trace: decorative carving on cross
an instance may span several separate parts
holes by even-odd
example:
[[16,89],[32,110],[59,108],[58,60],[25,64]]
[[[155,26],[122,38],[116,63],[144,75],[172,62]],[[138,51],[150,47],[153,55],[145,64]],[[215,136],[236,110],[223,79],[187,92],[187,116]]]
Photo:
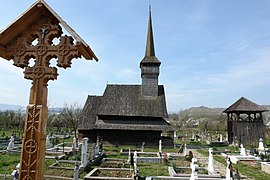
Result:
[[[66,68],[71,66],[71,61],[72,59],[81,57],[77,47],[73,43],[74,39],[70,36],[60,36],[63,34],[61,26],[56,22],[52,22],[52,20],[44,18],[38,23],[32,26],[31,31],[24,34],[19,38],[17,39],[15,43],[7,47],[7,55],[9,58],[14,60],[14,65],[25,69],[25,78],[32,80],[38,79],[42,79],[45,85],[50,80],[55,80],[58,76],[56,67],[50,67],[50,59],[56,58],[58,67]],[[56,45],[53,44],[53,40],[56,38],[60,38],[60,43]],[[29,61],[32,59],[36,60],[34,66],[29,66]],[[39,42],[35,45],[31,44],[36,40]]]

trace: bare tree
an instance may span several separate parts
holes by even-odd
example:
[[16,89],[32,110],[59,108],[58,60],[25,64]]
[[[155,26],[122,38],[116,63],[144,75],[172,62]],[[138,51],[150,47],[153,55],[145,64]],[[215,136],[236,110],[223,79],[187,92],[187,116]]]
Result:
[[50,112],[48,113],[47,122],[48,126],[53,129],[53,127],[56,127],[57,129],[58,132],[62,126],[63,127],[62,119],[60,118],[61,114],[61,113]]
[[18,125],[19,129],[23,129],[24,127],[25,118],[25,114],[23,108],[19,108],[16,112],[16,120],[18,123]]
[[66,103],[65,102],[64,107],[61,113],[61,118],[63,121],[68,123],[68,127],[69,125],[75,132],[75,137],[77,137],[77,135],[76,133],[78,128],[80,117],[81,119],[82,113],[82,109],[80,105],[77,104],[79,103],[74,103],[69,105]]

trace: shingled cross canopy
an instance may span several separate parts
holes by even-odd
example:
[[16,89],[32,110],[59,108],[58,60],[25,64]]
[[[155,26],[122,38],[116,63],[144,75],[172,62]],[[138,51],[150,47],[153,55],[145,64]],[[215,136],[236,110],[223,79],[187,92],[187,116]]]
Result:
[[[57,68],[50,66],[50,61],[53,59],[57,59],[57,67],[67,68],[71,66],[71,59],[84,57],[86,59],[93,59],[98,60],[91,48],[81,39],[79,35],[66,24],[51,8],[51,7],[42,0],[39,0],[31,6],[31,7],[9,26],[0,33],[0,57],[5,59],[14,61],[14,65],[24,69],[24,74],[26,79],[32,80],[32,85],[30,93],[29,103],[27,110],[22,148],[20,165],[20,174],[19,179],[24,180],[38,180],[43,179],[44,173],[45,145],[46,137],[45,137],[47,113],[47,85],[48,81],[57,79]],[[35,59],[35,63],[32,67],[29,62],[31,59]],[[54,39],[60,39],[60,43],[54,45]],[[62,27],[70,34],[68,35],[63,34]]]

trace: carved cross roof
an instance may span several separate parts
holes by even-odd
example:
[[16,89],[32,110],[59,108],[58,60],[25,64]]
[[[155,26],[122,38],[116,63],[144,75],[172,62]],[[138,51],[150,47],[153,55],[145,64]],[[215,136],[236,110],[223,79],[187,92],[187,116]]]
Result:
[[6,47],[15,42],[17,38],[17,37],[24,33],[24,32],[28,30],[31,25],[43,16],[43,17],[46,16],[51,18],[58,23],[75,39],[78,49],[84,58],[89,60],[90,59],[94,59],[98,62],[98,59],[87,43],[68,25],[44,0],[37,0],[28,10],[22,14],[12,23],[0,32],[0,57],[4,58],[5,59],[10,60],[8,56],[6,56]]

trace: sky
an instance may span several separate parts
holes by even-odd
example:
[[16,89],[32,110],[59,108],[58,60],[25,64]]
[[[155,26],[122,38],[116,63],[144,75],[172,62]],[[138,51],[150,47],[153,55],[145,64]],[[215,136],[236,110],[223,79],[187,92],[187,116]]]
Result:
[[[227,107],[243,96],[256,103],[262,105],[270,104],[270,0],[265,0],[165,0],[151,0],[152,18],[156,56],[161,62],[159,80],[159,84],[165,87],[168,112],[176,112],[192,107],[204,106],[211,107]],[[141,84],[141,79],[139,65],[144,56],[147,31],[149,0],[81,0],[77,1],[71,0],[60,1],[52,0],[45,1],[80,35],[91,48],[99,59],[99,62],[77,59],[73,60],[72,68],[66,69],[58,69],[59,75],[57,80],[48,82],[48,107],[62,107],[65,103],[70,104],[77,103],[83,107],[88,95],[102,95],[107,84]],[[14,66],[12,61],[7,61],[0,58],[0,103],[13,104],[27,106],[29,97],[31,81],[24,79],[23,70]],[[0,3],[0,29],[3,29],[31,6],[36,0],[8,0]]]

